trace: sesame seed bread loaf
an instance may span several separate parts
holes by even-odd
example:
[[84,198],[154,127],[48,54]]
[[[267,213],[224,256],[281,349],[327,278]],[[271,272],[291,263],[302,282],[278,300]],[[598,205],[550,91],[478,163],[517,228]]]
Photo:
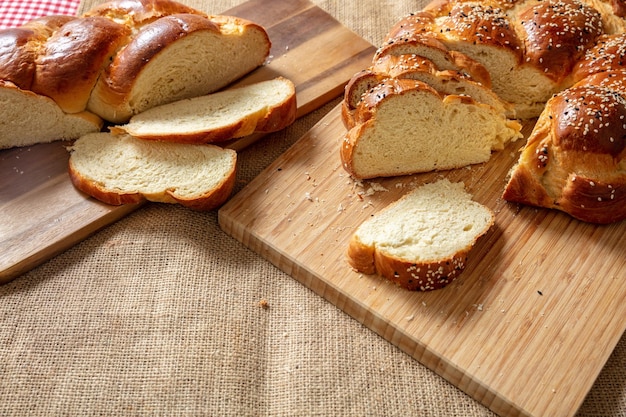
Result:
[[390,55],[413,55],[430,60],[440,70],[450,70],[463,72],[489,87],[491,86],[489,71],[479,62],[460,52],[452,49],[445,45],[437,36],[433,36],[433,31],[437,30],[435,23],[430,13],[423,11],[414,13],[399,21],[386,36],[383,45],[375,52],[374,61],[378,60],[382,57]]
[[149,201],[165,203],[177,203],[196,210],[210,210],[218,207],[226,201],[232,192],[236,176],[236,151],[212,145],[198,145],[163,142],[144,141],[127,135],[114,135],[104,132],[98,132],[83,136],[74,142],[70,149],[69,169],[70,179],[77,189],[107,204],[118,205]]
[[617,70],[626,70],[626,62],[624,61],[626,57],[626,33],[618,33],[614,34],[608,34],[600,36],[594,46],[586,50],[584,55],[576,64],[572,73],[572,81],[579,82],[588,76],[606,71]]
[[404,289],[425,291],[439,289],[449,284],[464,270],[469,253],[478,239],[486,233],[494,223],[494,214],[490,209],[472,200],[470,195],[465,191],[463,183],[452,183],[446,179],[424,185],[415,189],[362,223],[352,235],[349,244],[347,255],[349,264],[357,271],[367,274],[378,274],[393,282]]
[[425,83],[410,79],[389,79],[380,83],[364,95],[354,114],[355,126],[349,130],[341,144],[340,154],[343,166],[353,177],[360,179],[395,176],[437,170],[445,170],[487,161],[492,151],[502,149],[507,142],[521,138],[520,124],[507,118],[490,106],[478,102],[468,96],[452,95],[443,95]]
[[[453,146],[442,146],[441,136],[433,129],[432,122],[414,118],[414,114],[434,116],[442,106],[430,100],[425,103],[404,101],[411,108],[397,109],[404,116],[380,118],[378,108],[386,100],[391,78],[413,78],[421,80],[440,92],[442,100],[448,100],[451,95],[471,97],[475,103],[487,104],[502,113],[502,107],[488,97],[485,91],[492,90],[504,104],[504,116],[510,119],[539,118],[528,142],[511,174],[504,196],[509,201],[562,210],[581,220],[597,223],[618,221],[624,218],[622,189],[626,176],[623,150],[626,126],[622,121],[623,87],[615,84],[622,76],[617,72],[626,70],[626,8],[622,1],[604,0],[434,0],[423,9],[400,20],[392,27],[374,55],[372,67],[355,75],[347,85],[341,115],[348,131],[340,149],[343,165],[348,172],[358,178],[367,178],[371,175],[408,174],[420,172],[426,168],[423,164],[409,164],[407,154],[413,150],[431,148],[445,154],[449,163],[460,155]],[[455,133],[477,147],[485,133],[476,130],[473,138],[468,139],[467,127],[444,118],[440,128],[451,136]],[[435,155],[422,153],[412,159],[432,158],[431,169],[457,168],[467,161],[460,158],[443,166]],[[452,69],[463,75],[462,81],[443,88]],[[364,140],[359,135],[367,135],[372,146],[358,151],[351,149]],[[378,129],[380,123],[391,135],[371,134]],[[379,163],[381,159],[390,167],[384,171]],[[480,67],[486,71],[488,77],[480,77]],[[373,92],[381,96],[374,105]],[[399,153],[388,156],[389,149],[395,149]],[[412,120],[410,129],[404,119]],[[464,69],[460,62],[471,63]],[[379,63],[386,58],[387,67]],[[379,153],[383,158],[371,158]],[[453,53],[459,58],[455,63]]]
[[[53,16],[36,19],[19,27],[0,30],[0,88],[19,89],[52,99],[45,114],[57,112],[56,106],[67,114],[82,114],[88,112],[107,122],[124,123],[133,115],[155,106],[182,99],[209,94],[226,86],[264,63],[269,55],[271,44],[265,29],[259,25],[237,17],[209,15],[171,0],[114,0],[96,7],[79,17]],[[12,138],[2,140],[4,146],[17,146],[28,141],[20,130],[14,130]],[[0,112],[0,124],[9,122]],[[76,132],[69,127],[65,133]],[[71,122],[75,118],[64,118]]]
[[109,128],[115,134],[126,133],[140,139],[194,143],[216,143],[257,133],[267,133],[277,131],[291,124],[295,120],[297,109],[295,87],[291,81],[282,77],[278,77],[272,80],[263,81],[207,95],[174,102],[152,108],[133,116],[127,124]]

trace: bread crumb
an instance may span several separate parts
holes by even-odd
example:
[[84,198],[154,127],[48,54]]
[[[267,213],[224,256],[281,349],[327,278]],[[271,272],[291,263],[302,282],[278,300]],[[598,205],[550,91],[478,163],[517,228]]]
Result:
[[383,186],[379,183],[370,183],[370,186],[372,190],[377,191],[388,191],[388,189]]
[[258,305],[262,308],[266,310],[269,309],[270,306],[267,300],[263,298],[258,303]]
[[380,192],[385,191],[385,192],[389,191],[388,189],[383,186],[379,183],[370,183],[370,185],[368,189],[364,191],[359,193],[360,195],[371,196],[375,194],[376,192]]

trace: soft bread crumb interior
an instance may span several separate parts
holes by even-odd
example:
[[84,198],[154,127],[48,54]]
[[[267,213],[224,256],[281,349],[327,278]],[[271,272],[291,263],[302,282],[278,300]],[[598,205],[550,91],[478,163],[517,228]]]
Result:
[[196,132],[233,124],[246,117],[263,111],[268,108],[279,105],[293,94],[293,84],[285,79],[275,79],[256,83],[238,88],[176,102],[152,108],[132,117],[130,121],[126,126],[136,135],[149,135],[157,132],[173,134],[183,134],[191,132]]
[[0,88],[0,105],[2,116],[2,122],[0,122],[0,149],[75,138],[90,132],[96,132],[100,129],[102,122],[95,116],[85,112],[73,114],[66,114],[61,109],[52,99],[16,88]]
[[165,190],[173,191],[178,196],[188,198],[202,195],[218,186],[232,171],[233,158],[230,151],[211,145],[196,145],[147,141],[136,139],[128,135],[113,136],[107,133],[95,133],[79,138],[72,147],[72,163],[76,170],[85,178],[100,184],[109,190],[125,192],[139,192],[147,195],[161,193]]
[[383,175],[391,175],[449,169],[486,161],[490,158],[492,150],[500,150],[508,141],[517,139],[519,132],[507,126],[506,119],[491,108],[477,103],[473,104],[464,103],[453,96],[447,96],[443,99],[427,91],[412,91],[381,102],[376,112],[374,119],[370,120],[362,131],[353,156],[354,171],[365,178]]
[[360,226],[356,233],[362,243],[399,258],[416,262],[435,261],[448,258],[459,251],[468,249],[491,225],[493,221],[493,214],[488,208],[472,200],[470,195],[465,191],[463,183],[451,183],[447,178],[437,182],[421,186],[380,212]]
[[[263,58],[263,53],[266,41],[262,32],[255,30],[247,30],[244,35],[238,32],[230,32],[220,35],[207,31],[191,34],[168,47],[168,53],[158,55],[144,71],[143,76],[137,79],[137,83],[129,100],[129,104],[135,114],[161,104],[212,92],[243,75],[252,68],[256,67]],[[210,69],[210,77],[207,77],[207,69]]]

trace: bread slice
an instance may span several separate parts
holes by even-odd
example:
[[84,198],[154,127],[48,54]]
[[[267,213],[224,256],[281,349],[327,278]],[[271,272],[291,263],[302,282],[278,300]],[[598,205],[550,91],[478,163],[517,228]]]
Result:
[[36,94],[28,90],[22,90],[10,82],[0,81],[0,149],[33,145],[39,143],[47,143],[59,140],[72,140],[88,133],[100,131],[104,122],[98,117],[88,112],[83,112],[72,114],[67,114],[50,98]]
[[114,205],[147,201],[167,203],[177,203],[196,210],[209,210],[217,207],[227,200],[232,191],[236,176],[236,152],[213,145],[195,145],[174,143],[145,141],[126,135],[113,135],[109,133],[101,132],[80,137],[70,149],[69,172],[71,180],[76,188],[103,202]]
[[269,55],[271,44],[267,33],[263,27],[247,20],[228,16],[212,16],[208,18],[195,14],[176,14],[162,17],[139,28],[135,36],[113,59],[96,84],[88,103],[87,109],[114,123],[126,123],[131,116],[153,107],[182,99],[204,95],[217,91],[263,64]]
[[291,124],[295,120],[297,111],[295,87],[291,81],[282,77],[264,81],[229,90],[158,106],[132,117],[128,124],[110,128],[113,133],[127,133],[137,138],[192,143],[211,143],[224,141],[249,135],[256,132],[268,133],[279,130]]
[[443,95],[421,81],[405,79],[388,79],[368,92],[355,112],[355,126],[348,131],[340,147],[340,154],[344,168],[355,178],[363,179],[411,174],[415,173],[464,167],[470,164],[485,162],[489,159],[493,150],[502,150],[505,144],[521,137],[521,126],[518,122],[510,120],[490,106],[478,102],[467,96]]
[[348,261],[355,270],[367,274],[378,274],[408,290],[418,290],[425,291],[439,289],[453,281],[465,268],[468,256],[476,241],[487,232],[494,222],[495,217],[490,209],[472,200],[471,195],[465,191],[463,183],[452,183],[445,178],[434,183],[427,184],[417,188],[382,210],[361,224],[351,237],[348,249]]

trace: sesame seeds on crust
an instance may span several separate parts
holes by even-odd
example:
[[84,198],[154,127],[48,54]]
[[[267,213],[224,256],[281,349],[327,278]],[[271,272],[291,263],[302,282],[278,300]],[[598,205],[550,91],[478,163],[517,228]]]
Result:
[[626,146],[626,99],[617,92],[608,88],[599,86],[577,86],[564,91],[556,96],[551,101],[553,110],[552,115],[557,121],[555,129],[554,144],[565,151],[570,150],[610,155],[615,158],[623,152]]

